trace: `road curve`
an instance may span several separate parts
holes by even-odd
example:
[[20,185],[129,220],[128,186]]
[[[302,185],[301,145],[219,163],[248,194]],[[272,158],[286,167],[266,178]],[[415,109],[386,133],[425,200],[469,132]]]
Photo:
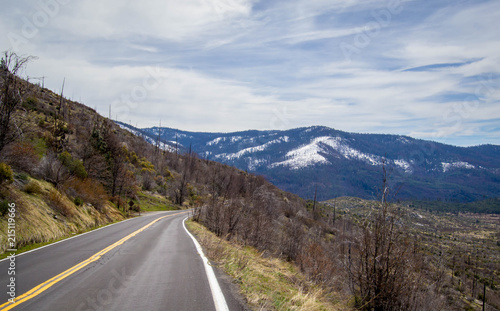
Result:
[[[213,297],[202,261],[193,242],[184,229],[182,223],[187,214],[173,211],[151,214],[129,220],[88,233],[15,258],[15,282],[16,296],[20,297],[41,284],[46,284],[31,293],[29,299],[13,307],[12,310],[74,310],[79,311],[102,310],[193,310],[216,310]],[[243,306],[223,281],[221,285],[229,310],[244,310]],[[5,289],[9,283],[9,260],[0,261],[0,284]],[[11,305],[4,305],[9,297],[4,289],[1,294],[0,310],[7,310]]]

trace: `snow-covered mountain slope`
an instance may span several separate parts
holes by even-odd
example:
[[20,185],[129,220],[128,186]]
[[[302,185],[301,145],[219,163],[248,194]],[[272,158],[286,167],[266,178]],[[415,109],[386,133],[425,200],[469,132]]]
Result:
[[145,136],[146,140],[154,144],[160,140],[164,150],[185,152],[190,148],[202,158],[220,162],[263,175],[278,186],[307,198],[312,196],[317,186],[320,197],[326,199],[343,195],[351,195],[366,198],[376,198],[381,186],[383,164],[387,168],[394,189],[399,189],[398,198],[405,199],[443,199],[467,201],[490,197],[500,197],[500,146],[487,145],[467,148],[452,146],[395,135],[361,134],[348,133],[320,126],[279,131],[249,131],[233,133],[198,133],[158,127],[139,129],[120,123],[122,127],[128,128],[131,132]]

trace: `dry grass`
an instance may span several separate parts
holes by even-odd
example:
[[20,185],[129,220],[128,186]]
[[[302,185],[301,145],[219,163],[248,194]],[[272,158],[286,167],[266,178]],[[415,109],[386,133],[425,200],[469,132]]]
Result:
[[254,310],[350,310],[347,306],[347,298],[333,297],[318,286],[308,281],[293,264],[275,258],[267,256],[248,246],[244,247],[219,238],[198,223],[187,221],[188,227],[197,237],[203,246],[208,257],[236,281],[239,286],[241,294],[245,297],[250,307]]
[[89,203],[99,210],[100,210],[108,199],[108,196],[103,186],[98,182],[89,178],[83,180],[78,178],[74,178],[66,182],[64,186],[64,191],[73,197],[78,197],[82,199],[85,203]]
[[[112,222],[124,219],[122,215],[108,204],[104,205],[101,213],[93,207],[86,205],[78,207],[65,195],[61,193],[49,183],[38,180],[29,181],[37,184],[37,191],[31,194],[27,193],[13,185],[9,186],[9,196],[6,200],[10,203],[16,203],[16,232],[17,248],[37,243],[43,243],[53,241],[79,233]],[[7,247],[7,217],[0,217],[0,253],[5,251]]]
[[27,183],[27,184],[23,186],[23,191],[27,193],[28,194],[40,194],[42,193],[42,189],[40,185],[37,181],[32,180]]
[[68,217],[72,217],[73,216],[75,212],[75,208],[67,198],[57,190],[55,189],[50,189],[49,193],[47,195],[47,200],[49,204],[54,210],[57,213],[62,215],[63,216]]

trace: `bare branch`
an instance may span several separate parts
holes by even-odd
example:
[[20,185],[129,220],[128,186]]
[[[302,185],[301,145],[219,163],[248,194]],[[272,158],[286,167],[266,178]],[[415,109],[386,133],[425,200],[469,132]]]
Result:
[[5,51],[0,61],[0,153],[4,148],[5,146],[14,141],[18,137],[12,127],[12,120],[13,114],[23,99],[24,95],[21,89],[21,80],[18,76],[19,72],[32,60],[36,58],[33,56],[22,57],[13,52]]

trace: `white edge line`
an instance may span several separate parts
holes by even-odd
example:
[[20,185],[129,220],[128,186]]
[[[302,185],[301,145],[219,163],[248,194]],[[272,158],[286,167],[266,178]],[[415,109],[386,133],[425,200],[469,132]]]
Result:
[[[137,218],[138,217],[136,217],[124,220],[114,223],[89,231],[67,238],[61,240],[56,242],[52,243],[33,249],[32,250],[21,253],[15,255],[16,258],[20,256],[46,248],[78,237],[98,231],[102,229],[108,228],[114,225],[120,224]],[[5,261],[10,259],[8,257],[1,260],[0,261],[0,262]],[[138,216],[141,217],[145,217],[150,215],[141,215],[143,216]]]
[[216,277],[214,272],[207,258],[204,254],[202,249],[200,245],[196,239],[187,229],[185,225],[185,221],[190,217],[188,215],[183,221],[183,226],[186,232],[191,238],[193,241],[199,254],[202,259],[211,290],[216,310],[219,311],[229,311],[229,309],[223,294]]

